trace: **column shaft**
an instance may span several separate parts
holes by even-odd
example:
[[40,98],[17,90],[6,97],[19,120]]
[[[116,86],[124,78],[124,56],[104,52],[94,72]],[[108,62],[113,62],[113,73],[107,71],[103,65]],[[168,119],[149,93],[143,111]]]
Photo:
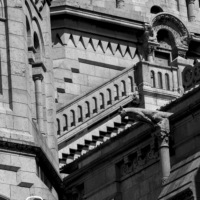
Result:
[[164,184],[168,178],[170,174],[170,170],[171,168],[170,163],[170,159],[169,146],[168,145],[162,146],[161,144],[159,151],[160,156],[160,160],[162,172],[162,183]]
[[37,121],[39,126],[39,129],[41,133],[44,133],[43,115],[43,105],[42,90],[42,83],[41,78],[40,80],[39,78],[35,80],[35,86],[36,102],[36,108],[37,114],[36,112],[37,117]]
[[190,22],[191,20],[191,22],[195,20],[195,9],[194,11],[195,5],[194,6],[195,0],[188,0],[187,4],[188,2],[188,17]]

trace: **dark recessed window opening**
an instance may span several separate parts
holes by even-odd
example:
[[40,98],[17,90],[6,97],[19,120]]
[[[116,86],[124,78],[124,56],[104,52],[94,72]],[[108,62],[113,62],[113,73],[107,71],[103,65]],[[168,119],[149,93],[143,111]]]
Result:
[[157,13],[163,12],[162,8],[158,6],[153,6],[151,9],[151,13],[154,14],[159,14]]

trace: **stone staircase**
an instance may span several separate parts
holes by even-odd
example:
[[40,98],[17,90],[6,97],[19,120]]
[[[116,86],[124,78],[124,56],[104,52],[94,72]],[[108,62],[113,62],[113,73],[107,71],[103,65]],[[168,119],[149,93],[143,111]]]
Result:
[[80,96],[71,102],[57,110],[58,133],[58,137],[59,159],[61,166],[69,163],[73,161],[82,155],[93,149],[102,143],[115,136],[125,129],[129,127],[133,122],[126,120],[127,119],[122,120],[118,114],[118,110],[120,106],[125,106],[133,101],[135,96],[131,94],[133,94],[137,89],[134,83],[134,69],[133,67],[122,71],[119,75],[98,87],[89,92],[85,94]]

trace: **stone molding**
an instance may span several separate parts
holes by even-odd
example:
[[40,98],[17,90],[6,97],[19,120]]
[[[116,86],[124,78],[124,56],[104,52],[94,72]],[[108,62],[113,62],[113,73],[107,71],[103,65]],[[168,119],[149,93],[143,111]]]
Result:
[[191,39],[190,35],[186,27],[181,20],[174,16],[170,14],[162,12],[155,16],[152,21],[152,27],[156,34],[157,34],[158,31],[162,29],[165,29],[171,32],[174,38],[176,46],[178,47],[178,46],[186,48],[188,48],[189,42],[190,44]]
[[41,148],[37,146],[34,146],[34,144],[26,143],[28,144],[22,143],[18,143],[10,141],[4,141],[0,140],[0,149],[11,151],[21,154],[21,153],[30,154],[36,155],[36,160],[37,158],[41,166],[43,166],[44,169],[45,167],[45,171],[48,175],[49,179],[50,179],[52,184],[56,190],[62,193],[63,191],[63,187],[62,180],[58,174],[58,173],[54,168],[49,160]]
[[171,23],[172,26],[172,24],[175,25],[179,30],[179,34],[182,36],[189,36],[189,33],[185,25],[178,18],[170,14],[166,13],[162,13],[164,12],[160,13],[156,16],[154,18],[152,21],[152,27],[155,29],[156,26],[160,25],[164,24],[163,25],[167,23]]
[[73,44],[73,48],[81,48],[78,46],[80,46],[86,50],[90,47],[90,50],[93,49],[93,51],[97,51],[97,48],[100,48],[103,54],[106,54],[106,51],[110,50],[110,52],[114,55],[117,53],[121,55],[121,57],[129,56],[131,58],[129,59],[134,59],[135,55],[136,55],[137,45],[133,43],[120,41],[119,40],[113,41],[115,40],[112,41],[104,39],[100,39],[93,37],[95,36],[87,35],[89,36],[78,35],[75,33],[69,33],[65,32],[61,33],[57,32],[53,32],[53,36],[54,46],[57,39],[58,38],[61,43],[62,46],[68,46],[70,42],[71,46],[68,47],[70,48]]

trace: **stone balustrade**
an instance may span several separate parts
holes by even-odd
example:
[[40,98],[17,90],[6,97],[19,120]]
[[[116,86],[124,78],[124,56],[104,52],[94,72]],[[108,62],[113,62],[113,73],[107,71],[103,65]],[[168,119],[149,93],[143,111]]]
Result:
[[99,86],[87,93],[80,96],[57,110],[57,136],[61,137],[75,129],[81,129],[85,123],[95,117],[96,118],[102,114],[106,109],[115,105],[119,102],[128,97],[131,92],[135,91],[134,67],[124,70],[118,75],[114,78]]

